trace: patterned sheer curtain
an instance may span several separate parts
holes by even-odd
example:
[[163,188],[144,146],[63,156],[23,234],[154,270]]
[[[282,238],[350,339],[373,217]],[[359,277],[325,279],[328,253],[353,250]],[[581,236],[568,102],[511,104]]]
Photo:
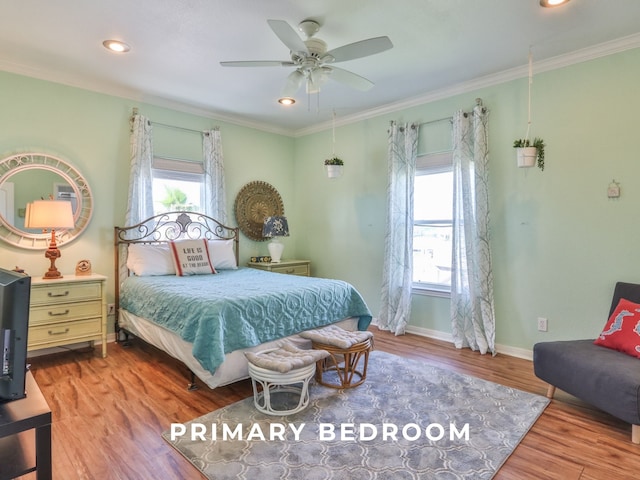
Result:
[[493,294],[493,281],[489,240],[488,167],[488,112],[479,104],[474,109],[473,114],[467,114],[460,111],[454,115],[453,134],[453,165],[454,187],[453,224],[453,242],[451,304],[452,330],[455,346],[459,348],[468,347],[483,354],[490,352],[495,355],[495,320]]
[[153,151],[152,144],[152,127],[150,121],[142,115],[135,113],[131,119],[130,152],[130,164],[129,193],[127,209],[125,220],[125,226],[132,226],[153,215],[152,176]]
[[226,196],[224,166],[220,131],[218,127],[203,133],[204,171],[205,180],[204,183],[204,213],[214,218],[223,224],[227,225]]
[[381,297],[381,310],[377,321],[379,328],[393,332],[397,335],[404,334],[406,325],[410,315],[411,307],[413,244],[414,181],[417,153],[418,127],[414,124],[399,125],[392,121],[389,133],[388,158],[388,199],[387,222],[385,237],[385,250],[383,262],[383,281]]

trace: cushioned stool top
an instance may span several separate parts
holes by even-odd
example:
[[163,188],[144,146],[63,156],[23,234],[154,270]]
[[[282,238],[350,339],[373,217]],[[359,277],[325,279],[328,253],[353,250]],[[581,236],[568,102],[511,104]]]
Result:
[[369,331],[348,331],[334,325],[330,325],[321,329],[310,330],[299,333],[303,338],[307,338],[313,342],[320,343],[346,349],[363,342],[373,337],[373,333]]
[[328,352],[321,350],[302,350],[289,343],[285,342],[279,348],[257,352],[245,352],[245,355],[249,362],[259,367],[278,372],[284,373],[310,365],[328,356]]

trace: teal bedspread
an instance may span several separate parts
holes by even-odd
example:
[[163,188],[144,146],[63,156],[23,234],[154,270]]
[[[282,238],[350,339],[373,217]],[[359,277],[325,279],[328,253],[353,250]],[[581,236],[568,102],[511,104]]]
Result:
[[246,268],[223,270],[214,275],[129,277],[123,282],[120,293],[120,307],[135,315],[148,319],[172,331],[193,345],[192,353],[205,369],[213,373],[224,360],[224,355],[235,350],[254,346],[306,330],[331,324],[348,317],[359,317],[358,329],[365,331],[372,319],[371,313],[358,291],[351,285],[343,281],[281,274]]

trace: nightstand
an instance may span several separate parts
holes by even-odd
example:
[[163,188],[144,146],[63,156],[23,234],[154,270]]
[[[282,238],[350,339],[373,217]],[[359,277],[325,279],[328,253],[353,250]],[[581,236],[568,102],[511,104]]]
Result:
[[287,260],[277,263],[255,262],[247,262],[249,267],[273,272],[303,276],[310,276],[310,260]]
[[93,345],[96,340],[102,343],[102,358],[107,356],[106,337],[106,276],[95,274],[78,276],[69,274],[60,279],[48,280],[32,276],[28,341],[28,351],[87,341]]

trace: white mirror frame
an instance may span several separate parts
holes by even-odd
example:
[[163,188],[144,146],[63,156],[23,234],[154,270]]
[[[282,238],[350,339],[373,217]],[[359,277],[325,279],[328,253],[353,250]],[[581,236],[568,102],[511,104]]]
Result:
[[[12,155],[0,160],[0,187],[12,175],[26,170],[35,169],[51,171],[62,177],[73,189],[77,200],[77,207],[74,213],[74,229],[56,230],[57,242],[59,246],[70,242],[79,236],[88,226],[93,210],[93,200],[90,188],[85,179],[69,162],[58,157],[44,153],[33,153],[29,152]],[[0,239],[17,247],[35,250],[45,250],[49,247],[50,234],[46,233],[37,234],[26,232],[17,228],[0,215]]]

